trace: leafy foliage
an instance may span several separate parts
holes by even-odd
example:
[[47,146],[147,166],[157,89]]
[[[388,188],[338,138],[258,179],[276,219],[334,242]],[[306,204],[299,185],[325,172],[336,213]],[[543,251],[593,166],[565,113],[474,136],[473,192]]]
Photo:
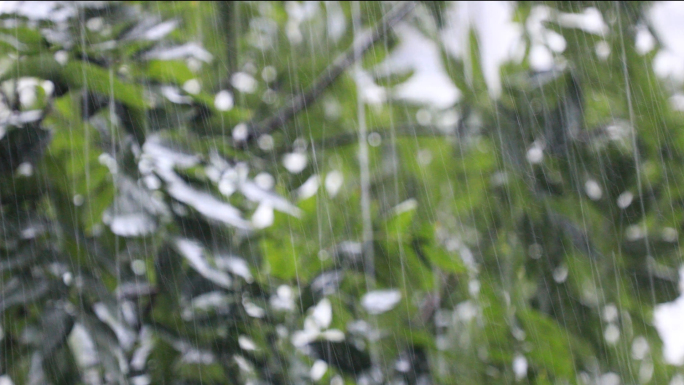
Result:
[[[386,72],[382,64],[398,46],[398,37],[390,31],[360,60],[361,71],[340,77],[316,100],[278,130],[251,140],[252,123],[273,116],[292,96],[310,87],[336,56],[353,46],[355,9],[349,3],[45,2],[37,12],[27,3],[15,3],[0,18],[0,254],[2,331],[0,371],[17,384],[224,384],[355,383],[430,384],[476,383],[595,384],[615,373],[625,383],[668,383],[677,369],[663,360],[661,342],[650,320],[655,305],[678,297],[679,232],[684,218],[679,182],[682,177],[682,114],[669,108],[668,91],[651,69],[652,53],[638,54],[633,41],[647,3],[601,5],[585,2],[546,3],[550,17],[544,27],[562,36],[567,45],[550,71],[533,71],[526,55],[501,67],[502,90],[499,96],[485,77],[477,30],[468,31],[466,49],[458,56],[439,41],[443,68],[462,94],[455,106],[433,115],[458,114],[458,121],[440,125],[424,121],[428,108],[395,99],[378,103],[361,100],[368,127],[370,186],[359,178],[359,88],[369,82],[388,91],[412,79],[413,71]],[[406,22],[436,36],[448,26],[448,11],[460,5],[422,1]],[[601,36],[559,23],[561,13],[582,11],[597,6],[610,32]],[[360,25],[375,26],[393,4],[361,2]],[[523,25],[536,5],[520,1],[515,12]],[[372,241],[364,242],[364,215],[371,217]],[[370,213],[360,209],[363,190],[371,195]],[[608,48],[608,56],[596,57],[597,42]]]

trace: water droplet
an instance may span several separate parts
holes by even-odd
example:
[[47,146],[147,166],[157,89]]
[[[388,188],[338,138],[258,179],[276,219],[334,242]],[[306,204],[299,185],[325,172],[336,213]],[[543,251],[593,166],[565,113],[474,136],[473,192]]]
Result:
[[325,182],[325,186],[326,190],[331,197],[336,196],[343,184],[344,180],[343,174],[335,169],[326,175]]
[[610,323],[606,328],[604,332],[604,337],[607,343],[612,344],[612,345],[617,343],[620,337],[620,330],[614,323]]
[[286,169],[290,172],[295,174],[299,173],[305,169],[307,165],[308,161],[306,154],[297,152],[293,153],[289,153],[283,156],[283,164]]
[[617,204],[619,208],[624,209],[626,208],[632,203],[634,196],[631,192],[627,191],[624,192],[618,196],[617,200]]
[[602,60],[606,60],[610,54],[611,53],[611,49],[609,44],[605,41],[601,41],[596,44],[595,48],[595,52],[598,58]]
[[187,93],[195,95],[200,93],[201,89],[201,85],[198,79],[190,79],[183,84],[183,88]]
[[325,374],[328,368],[328,367],[327,363],[321,360],[316,360],[311,368],[309,375],[313,381],[317,381],[321,379]]
[[617,307],[613,304],[608,304],[604,307],[603,312],[603,321],[606,322],[616,322],[618,318],[619,312]]
[[63,66],[67,63],[68,59],[68,54],[66,51],[62,50],[58,51],[54,54],[54,56],[55,60],[61,65]]
[[238,338],[238,342],[241,349],[249,351],[256,351],[257,347],[255,343],[248,337],[241,334]]
[[379,133],[375,132],[373,132],[368,135],[368,141],[369,145],[373,147],[377,147],[381,145],[382,141],[382,138]]
[[269,151],[273,149],[274,145],[274,141],[272,136],[267,134],[265,134],[260,136],[257,140],[258,144],[260,148],[261,149],[265,151]]
[[609,372],[609,373],[604,374],[600,377],[598,381],[600,385],[620,385],[621,381],[620,376],[617,374],[613,372]]
[[104,19],[100,17],[96,17],[89,19],[86,23],[86,27],[91,31],[96,32],[101,30],[104,25]]
[[246,140],[248,138],[249,132],[248,127],[246,123],[241,123],[237,125],[236,125],[232,131],[232,136],[234,141],[238,142],[242,142]]
[[543,150],[540,146],[535,144],[527,151],[526,156],[527,161],[532,164],[538,164],[542,162],[543,160]]
[[635,241],[640,239],[644,237],[645,235],[644,231],[642,227],[638,225],[630,225],[626,230],[626,236],[627,240],[631,241]]
[[277,76],[277,72],[274,66],[266,66],[262,71],[261,75],[263,80],[269,83],[275,81]]
[[74,205],[78,207],[79,206],[83,205],[84,201],[85,200],[83,196],[79,194],[75,194],[77,195],[74,195],[73,200]]
[[670,385],[684,385],[684,375],[680,374],[675,374],[677,375],[674,375],[669,384]]
[[255,176],[254,180],[258,187],[259,186],[261,189],[265,190],[269,190],[274,187],[275,181],[274,177],[270,174],[265,172],[262,172]]
[[633,359],[638,360],[643,360],[649,352],[650,348],[648,341],[642,336],[638,336],[633,339],[632,345],[632,355]]
[[131,268],[134,274],[140,276],[144,275],[146,271],[146,266],[144,261],[139,259],[138,259],[131,261]]
[[536,260],[541,258],[543,254],[543,249],[541,245],[537,243],[536,243],[529,245],[528,251],[529,257]]
[[315,306],[312,312],[312,316],[319,328],[324,329],[328,328],[332,320],[332,307],[330,301],[326,298],[324,298]]
[[381,314],[390,310],[396,306],[401,299],[401,293],[397,290],[379,290],[377,291],[373,291],[366,294],[361,298],[361,304],[369,314]]
[[252,93],[256,90],[257,86],[257,82],[252,76],[247,73],[243,72],[238,72],[232,75],[231,84],[239,91],[245,93]]
[[425,166],[429,165],[432,161],[433,158],[432,153],[429,149],[421,149],[423,150],[419,150],[417,156],[417,160],[420,165]]
[[233,96],[229,91],[223,90],[216,94],[214,103],[215,107],[220,111],[227,111],[233,108]]
[[67,272],[62,275],[62,278],[65,285],[70,286],[73,281],[73,275],[69,272]]
[[595,200],[595,201],[601,199],[602,195],[602,190],[598,182],[592,179],[590,179],[585,182],[585,191],[587,195],[590,199]]
[[676,229],[669,227],[667,227],[662,230],[662,235],[661,233],[662,238],[664,241],[672,243],[677,241],[678,237],[678,233]]
[[527,376],[528,366],[527,360],[524,356],[518,355],[514,357],[512,364],[512,368],[515,375],[517,381],[521,380]]
[[256,210],[253,215],[251,220],[254,228],[258,229],[262,229],[268,227],[273,224],[274,218],[274,212],[273,208],[270,204],[266,203],[261,203]]
[[426,126],[430,124],[432,120],[432,115],[428,110],[424,109],[420,109],[416,114],[416,119],[419,124],[423,126]]
[[30,163],[26,162],[22,162],[17,168],[16,172],[20,175],[25,177],[29,177],[33,175],[33,167]]
[[641,363],[639,371],[639,379],[642,384],[645,384],[649,382],[652,378],[654,371],[654,366],[651,360],[645,360]]
[[568,268],[567,266],[563,264],[563,265],[557,267],[553,272],[553,278],[556,283],[561,283],[565,282],[568,276]]

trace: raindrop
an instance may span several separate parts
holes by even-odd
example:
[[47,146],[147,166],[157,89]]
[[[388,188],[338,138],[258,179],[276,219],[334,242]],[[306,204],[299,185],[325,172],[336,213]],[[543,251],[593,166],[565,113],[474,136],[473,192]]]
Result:
[[250,302],[245,302],[244,305],[245,312],[250,316],[254,318],[262,318],[266,315],[265,310],[258,306]]
[[263,150],[264,151],[269,151],[273,149],[274,145],[274,141],[272,136],[267,134],[264,134],[259,137],[257,141],[258,143],[259,148]]
[[538,164],[542,162],[543,160],[543,150],[541,146],[536,142],[535,142],[532,147],[529,148],[526,154],[526,158],[529,163],[534,164]]
[[200,71],[202,66],[202,61],[197,59],[198,58],[191,57],[186,60],[186,63],[189,69],[194,73],[196,73]]
[[312,312],[312,316],[319,328],[324,329],[328,328],[332,320],[332,307],[330,301],[326,298],[324,298],[316,305]]
[[344,180],[343,174],[335,169],[326,175],[325,182],[325,186],[326,190],[331,197],[336,196],[343,184]]
[[265,172],[261,172],[255,176],[254,180],[258,187],[259,187],[264,190],[268,190],[272,189],[275,183],[275,181],[274,177],[270,174]]
[[145,262],[139,259],[138,259],[131,261],[131,268],[134,274],[140,276],[144,275],[146,271],[146,267]]
[[320,184],[320,179],[318,175],[313,175],[305,181],[297,190],[297,196],[299,200],[304,200],[309,198],[315,195],[317,191]]
[[530,65],[534,70],[541,71],[547,71],[552,69],[553,65],[553,57],[549,49],[542,45],[539,44],[532,46],[529,55],[529,59]]
[[256,80],[252,76],[247,73],[243,72],[238,72],[233,75],[231,79],[231,83],[235,88],[241,92],[246,93],[252,93],[256,90],[257,84]]
[[249,351],[256,351],[257,347],[255,343],[248,337],[241,334],[238,338],[238,342],[241,349]]
[[603,316],[604,322],[613,322],[617,321],[619,313],[618,308],[613,304],[609,304],[604,307],[603,312]]
[[33,173],[33,167],[30,163],[26,162],[22,162],[17,168],[16,172],[20,175],[25,177],[29,177],[34,174]]
[[44,90],[47,96],[51,96],[53,94],[54,90],[54,84],[53,82],[49,80],[46,80],[41,83],[41,86]]
[[613,345],[617,343],[620,337],[620,331],[618,327],[613,323],[610,323],[606,328],[604,332],[604,337],[607,343]]
[[646,54],[655,48],[656,41],[652,34],[648,30],[648,28],[642,25],[637,30],[636,39],[635,43],[637,52],[642,55]]
[[146,175],[143,180],[148,189],[152,190],[156,190],[160,188],[161,186],[161,182],[159,178],[154,175]]
[[610,54],[611,50],[610,45],[605,41],[601,41],[596,44],[595,49],[596,54],[598,58],[602,60],[606,60]]
[[330,330],[326,330],[321,333],[321,337],[328,341],[335,342],[340,342],[345,340],[345,335],[341,330],[335,329],[328,329]]
[[311,368],[309,375],[313,381],[317,381],[321,379],[325,374],[328,368],[328,367],[327,363],[321,360],[316,360]]
[[419,151],[418,150],[417,159],[419,164],[423,166],[427,166],[431,163],[433,158],[432,153],[429,149],[423,149]]
[[553,278],[556,283],[561,283],[565,282],[568,276],[568,268],[566,265],[562,265],[553,270]]
[[276,80],[277,72],[274,66],[266,66],[262,71],[261,75],[263,80],[269,83],[272,82]]
[[669,227],[667,227],[662,230],[662,235],[661,233],[662,238],[664,241],[672,243],[677,241],[678,237],[678,233],[676,229]]
[[195,95],[200,93],[201,89],[201,85],[197,79],[190,79],[183,84],[183,88],[187,93]]
[[432,119],[432,115],[431,114],[428,110],[424,109],[420,109],[416,114],[416,119],[419,124],[423,126],[426,126],[430,124]]
[[593,180],[594,179],[590,179],[585,182],[585,191],[586,193],[589,198],[595,201],[601,199],[602,195],[602,191],[600,186],[597,181]]
[[268,227],[273,224],[274,220],[274,212],[273,207],[269,204],[264,202],[259,205],[257,209],[254,213],[251,220],[254,228],[258,229],[262,229]]
[[218,186],[219,192],[225,196],[228,197],[232,195],[236,190],[237,189],[233,181],[232,181],[227,178],[222,178],[219,183]]
[[247,139],[249,134],[248,129],[248,127],[246,123],[241,123],[237,125],[236,125],[232,131],[232,136],[234,141],[238,142],[242,142],[246,140]]
[[306,154],[296,152],[294,153],[289,153],[283,156],[283,164],[286,169],[290,172],[295,174],[299,173],[305,169],[307,165],[308,160]]
[[470,295],[474,297],[478,295],[480,291],[481,287],[480,281],[475,279],[468,281],[468,287]]
[[635,241],[644,237],[644,232],[641,226],[637,225],[630,225],[626,230],[626,236],[627,240],[631,241]]
[[634,197],[632,193],[628,191],[626,191],[619,195],[617,199],[617,203],[619,208],[624,209],[628,207],[632,202]]
[[542,257],[543,249],[541,245],[537,243],[533,243],[535,244],[530,245],[528,249],[528,253],[529,257],[536,260],[541,258]]
[[55,60],[61,65],[63,66],[67,63],[68,59],[68,54],[66,51],[62,50],[58,51],[54,54],[54,56]]
[[642,336],[637,336],[632,343],[632,355],[633,359],[638,360],[643,360],[647,355],[650,349],[648,341]]
[[321,250],[318,252],[318,256],[319,260],[324,261],[329,259],[330,257],[330,253],[325,250]]
[[515,375],[516,380],[519,381],[526,377],[528,369],[528,364],[527,360],[524,356],[518,355],[514,357],[512,364],[512,368]]
[[684,375],[680,374],[675,374],[677,375],[674,375],[669,384],[670,385],[684,385]]
[[372,133],[368,135],[368,141],[369,145],[373,147],[377,147],[381,145],[382,141],[380,134],[376,132],[372,132]]
[[642,384],[645,384],[649,382],[652,378],[654,371],[654,367],[653,363],[649,360],[645,360],[641,363],[639,371],[639,379]]
[[547,30],[546,35],[546,42],[549,48],[553,51],[559,53],[563,52],[566,48],[566,41],[564,37],[556,32],[551,30]]
[[85,200],[83,196],[79,194],[75,194],[73,198],[73,204],[78,207],[79,206],[83,205],[84,201]]
[[90,19],[86,22],[86,27],[91,31],[92,31],[96,32],[101,30],[104,25],[104,21],[103,18],[99,17],[95,17]]
[[233,108],[233,99],[232,95],[229,91],[223,90],[216,94],[214,103],[216,108],[220,111],[227,111]]
[[395,307],[401,299],[401,293],[397,290],[379,290],[377,291],[373,291],[366,294],[361,298],[361,305],[365,308],[368,313],[376,315],[384,313]]
[[270,89],[267,89],[262,96],[262,101],[263,101],[267,104],[272,104],[276,102],[277,100],[277,94],[274,90]]
[[70,286],[73,281],[73,277],[72,273],[68,272],[67,272],[62,275],[62,279],[65,285]]
[[609,372],[609,373],[604,374],[600,377],[599,382],[600,385],[620,385],[621,381],[619,375],[613,372]]

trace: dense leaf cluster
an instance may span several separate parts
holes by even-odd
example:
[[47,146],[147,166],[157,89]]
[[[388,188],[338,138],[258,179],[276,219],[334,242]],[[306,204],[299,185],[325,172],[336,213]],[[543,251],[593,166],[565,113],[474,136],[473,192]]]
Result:
[[[0,310],[0,374],[17,384],[294,384],[305,383],[469,384],[526,382],[540,384],[669,383],[677,369],[663,360],[661,341],[652,324],[654,305],[675,299],[679,294],[679,232],[684,224],[681,113],[670,108],[670,92],[654,74],[650,63],[659,46],[646,54],[635,49],[636,32],[647,27],[643,3],[517,3],[516,18],[525,27],[533,15],[548,14],[542,26],[567,42],[549,71],[532,71],[529,52],[539,39],[524,27],[525,55],[501,67],[501,92],[485,78],[476,30],[469,31],[462,54],[451,52],[441,39],[458,4],[419,2],[403,25],[430,38],[441,51],[441,65],[462,96],[454,106],[443,110],[387,97],[390,91],[412,79],[413,71],[383,65],[402,42],[381,23],[396,3],[285,2],[121,2],[8,2],[0,16]],[[316,87],[335,57],[349,51],[362,28],[377,27],[382,36],[360,60],[272,132],[259,131],[258,122],[269,121],[302,92]],[[599,34],[562,24],[563,15],[582,12],[596,6],[607,28]],[[368,126],[369,185],[360,178],[358,119]],[[372,199],[367,213],[360,203],[366,191]]]

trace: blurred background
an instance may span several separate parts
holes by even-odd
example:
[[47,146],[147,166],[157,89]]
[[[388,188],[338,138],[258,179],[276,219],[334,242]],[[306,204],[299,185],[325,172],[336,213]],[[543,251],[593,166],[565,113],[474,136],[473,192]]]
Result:
[[684,384],[684,298],[680,281],[682,256],[678,233],[684,229],[684,9],[678,2],[248,2],[3,2],[0,10],[0,385],[17,384],[516,384]]

